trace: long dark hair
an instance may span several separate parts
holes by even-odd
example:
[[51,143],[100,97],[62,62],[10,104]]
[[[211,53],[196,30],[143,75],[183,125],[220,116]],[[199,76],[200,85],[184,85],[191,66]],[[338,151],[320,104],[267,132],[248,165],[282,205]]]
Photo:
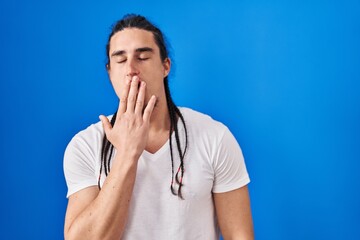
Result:
[[[182,191],[184,171],[184,159],[188,144],[187,128],[183,116],[171,98],[168,82],[168,78],[167,75],[164,79],[164,85],[170,120],[169,142],[170,146],[170,153],[172,172],[172,177],[170,187],[172,193],[183,199]],[[169,54],[165,42],[164,37],[161,31],[144,17],[139,15],[129,14],[131,15],[126,15],[120,20],[113,25],[106,47],[106,54],[107,60],[106,67],[109,68],[109,61],[110,40],[114,34],[127,28],[136,28],[152,32],[156,43],[160,50],[160,56],[162,61],[165,61]],[[101,189],[100,184],[100,179],[103,168],[106,176],[107,176],[110,171],[110,162],[114,151],[114,147],[107,138],[104,133],[101,152],[101,164],[98,182],[99,189]],[[172,137],[171,139],[172,132],[175,132],[176,148],[180,158],[180,164],[175,174],[174,165],[174,159]],[[180,143],[179,132],[177,124],[177,118],[178,116],[184,126],[185,136],[185,146],[182,148]],[[110,122],[113,127],[116,119],[117,112],[115,112]],[[174,186],[175,181],[178,185],[177,192]]]

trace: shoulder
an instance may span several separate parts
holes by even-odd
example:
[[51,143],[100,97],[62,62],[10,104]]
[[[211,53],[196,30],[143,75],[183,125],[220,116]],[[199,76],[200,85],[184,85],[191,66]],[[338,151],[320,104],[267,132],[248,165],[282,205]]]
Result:
[[[82,153],[87,155],[91,155],[92,157],[96,158],[101,148],[102,141],[104,134],[104,132],[101,121],[92,124],[75,134],[68,144],[65,153],[66,156],[68,152],[69,153]],[[111,119],[111,116],[107,117]]]
[[208,154],[210,158],[213,158],[220,147],[223,143],[224,136],[231,134],[229,129],[222,123],[214,119],[210,116],[206,114],[187,108],[179,108],[184,117],[187,135],[189,137],[188,140],[192,149],[203,150]]
[[64,173],[66,181],[68,188],[68,192],[67,197],[76,192],[86,187],[96,185],[97,183],[97,179],[96,175],[99,168],[100,161],[101,157],[101,151],[102,141],[104,134],[101,122],[99,122],[92,124],[86,128],[77,133],[70,141],[67,146],[64,154],[63,165]]
[[183,115],[185,122],[185,123],[190,130],[195,132],[198,134],[205,134],[213,136],[220,136],[224,134],[224,132],[228,130],[228,128],[222,123],[218,121],[213,119],[212,117],[208,115],[194,110],[189,108],[184,107],[180,107],[179,109]]
[[[82,141],[86,142],[90,144],[99,139],[102,139],[104,132],[103,127],[101,121],[99,121],[90,125],[84,129],[78,132],[72,139],[72,141],[76,140],[77,141]],[[111,119],[112,115],[111,115],[109,117],[108,115],[109,122]]]

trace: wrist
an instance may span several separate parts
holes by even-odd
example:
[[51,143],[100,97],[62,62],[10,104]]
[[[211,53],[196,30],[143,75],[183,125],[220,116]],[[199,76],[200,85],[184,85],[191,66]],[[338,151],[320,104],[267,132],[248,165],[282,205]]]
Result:
[[115,156],[114,158],[113,167],[119,166],[122,168],[127,167],[131,168],[132,167],[136,167],[140,156],[136,154],[133,154],[129,152],[124,152],[118,151]]

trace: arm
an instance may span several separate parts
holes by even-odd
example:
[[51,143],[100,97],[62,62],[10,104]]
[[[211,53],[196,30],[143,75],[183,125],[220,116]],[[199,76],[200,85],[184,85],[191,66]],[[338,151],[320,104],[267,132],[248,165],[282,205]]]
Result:
[[99,193],[98,187],[96,186],[84,189],[70,196],[67,209],[65,221],[65,239],[111,239],[116,235],[118,240],[122,233],[126,223],[129,204],[131,197],[136,174],[136,163],[129,165],[124,164],[120,161],[117,161],[117,166],[113,165],[112,170],[105,181],[102,189]]
[[94,187],[89,187],[71,195],[69,199],[65,220],[64,234],[66,239],[119,239],[123,233],[126,223],[129,205],[136,177],[137,162],[147,142],[150,118],[155,102],[155,96],[150,99],[143,113],[145,93],[145,84],[142,83],[138,91],[139,81],[138,77],[134,77],[131,82],[129,80],[125,86],[114,127],[112,127],[107,118],[103,116],[101,118],[106,136],[113,145],[117,149],[117,153],[113,161],[112,169],[105,181],[101,191]]
[[214,200],[216,211],[217,216],[220,228],[223,236],[225,240],[245,240],[254,239],[254,235],[252,219],[250,205],[250,200],[247,185],[238,189],[229,192],[219,193],[214,193]]

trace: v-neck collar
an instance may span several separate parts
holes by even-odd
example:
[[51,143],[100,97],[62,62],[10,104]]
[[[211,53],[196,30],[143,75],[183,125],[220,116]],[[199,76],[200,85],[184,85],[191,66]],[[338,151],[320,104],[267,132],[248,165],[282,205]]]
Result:
[[[141,156],[147,159],[154,160],[158,159],[161,156],[165,153],[170,149],[170,142],[168,138],[167,140],[161,147],[161,148],[154,153],[151,153],[144,149],[144,150]],[[179,132],[183,130],[183,124],[181,120],[179,119],[178,118],[177,127],[179,131]],[[171,135],[173,146],[176,144],[175,134],[174,130]],[[180,108],[180,110],[183,115],[183,110],[182,112]],[[180,133],[179,135],[181,135]]]

